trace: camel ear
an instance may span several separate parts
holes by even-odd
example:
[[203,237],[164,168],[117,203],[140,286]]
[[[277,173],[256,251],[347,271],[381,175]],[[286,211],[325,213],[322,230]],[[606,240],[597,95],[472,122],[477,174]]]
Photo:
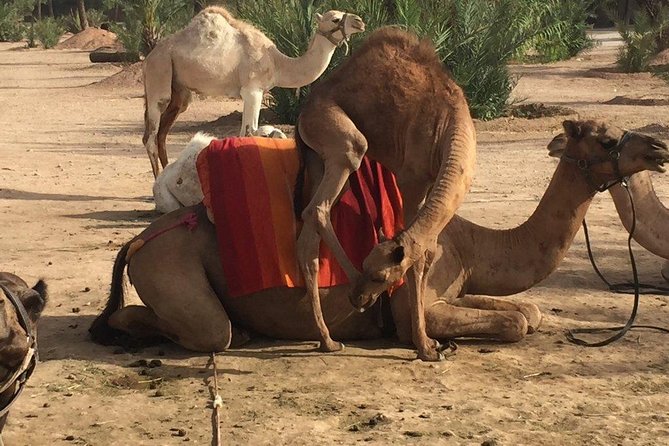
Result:
[[323,18],[323,16],[319,13],[315,13],[314,15],[314,19],[319,22],[321,22]]
[[399,264],[403,261],[404,257],[405,257],[404,248],[403,246],[398,246],[398,247],[394,249],[391,253],[391,258],[394,263]]
[[567,136],[573,138],[578,139],[582,137],[583,130],[579,122],[571,120],[565,120],[563,123],[563,127]]
[[381,243],[388,240],[387,237],[386,237],[382,227],[380,227],[377,232],[377,236],[379,243]]

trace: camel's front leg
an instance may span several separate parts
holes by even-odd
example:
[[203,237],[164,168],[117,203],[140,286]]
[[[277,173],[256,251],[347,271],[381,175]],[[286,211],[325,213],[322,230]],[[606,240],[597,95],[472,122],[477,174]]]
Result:
[[524,338],[527,331],[527,321],[523,314],[517,311],[487,310],[454,306],[443,300],[437,300],[426,308],[426,316],[427,332],[433,337],[439,339],[450,339],[462,337],[488,338],[508,342],[517,342]]
[[335,169],[329,169],[326,163],[325,172],[313,198],[303,212],[302,217],[304,223],[297,241],[297,256],[304,278],[307,297],[311,303],[314,317],[320,336],[320,350],[327,352],[342,350],[342,344],[332,340],[322,314],[318,285],[319,259],[319,252],[321,235],[336,256],[338,249],[343,256],[344,262],[340,262],[346,273],[355,276],[358,272],[348,259],[341,246],[332,227],[330,217],[330,211],[349,177],[351,170],[347,169],[337,174]]
[[531,303],[517,303],[507,300],[483,296],[463,296],[462,298],[456,299],[451,303],[455,306],[498,311],[514,311],[522,313],[526,318],[528,327],[527,332],[529,334],[536,332],[541,324],[542,318],[542,313],[536,305]]
[[262,103],[263,93],[263,89],[253,88],[241,88],[241,96],[243,100],[243,111],[242,122],[240,132],[240,136],[246,136],[253,135],[258,128],[259,122],[259,116]]
[[424,298],[427,285],[427,281],[428,273],[434,258],[434,249],[430,248],[423,253],[409,269],[407,272],[407,283],[409,294],[409,302],[411,317],[412,340],[418,351],[418,358],[425,361],[438,361],[444,359],[444,355],[439,351],[439,343],[427,335],[425,316]]

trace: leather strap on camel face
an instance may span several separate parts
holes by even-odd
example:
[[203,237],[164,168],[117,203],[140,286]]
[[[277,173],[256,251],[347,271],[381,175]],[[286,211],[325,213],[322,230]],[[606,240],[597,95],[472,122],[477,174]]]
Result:
[[[620,173],[619,162],[620,154],[623,146],[634,133],[630,131],[625,131],[623,135],[618,142],[615,147],[608,152],[608,159],[602,159],[596,158],[591,160],[583,159],[577,159],[564,154],[561,158],[568,162],[576,165],[584,174],[589,184],[599,192],[603,192],[615,185],[621,183],[626,182],[626,178]],[[593,181],[592,176],[591,167],[597,165],[605,163],[611,161],[616,178],[602,184],[597,184]]]
[[[322,31],[318,28],[316,32],[324,37],[337,47],[339,47],[348,40],[349,36],[347,36],[345,29],[348,13],[344,13],[341,19],[338,23],[336,27],[328,31]],[[338,41],[333,35],[336,31],[341,31],[343,37]]]
[[16,309],[19,322],[26,333],[29,348],[19,368],[8,378],[3,382],[0,388],[0,393],[4,392],[14,384],[18,385],[10,399],[0,409],[0,417],[4,416],[8,411],[10,407],[16,400],[23,390],[25,384],[34,371],[38,358],[37,342],[31,322],[27,312],[23,304],[17,296],[3,284],[0,284],[0,288]]

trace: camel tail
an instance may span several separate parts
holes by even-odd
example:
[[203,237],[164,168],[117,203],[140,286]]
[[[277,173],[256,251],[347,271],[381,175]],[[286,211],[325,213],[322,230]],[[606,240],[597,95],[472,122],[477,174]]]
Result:
[[89,332],[93,341],[103,345],[114,345],[119,337],[125,333],[109,326],[108,321],[112,314],[123,307],[125,290],[124,280],[124,270],[127,263],[126,257],[132,241],[130,241],[123,246],[119,252],[114,263],[109,297],[106,306],[100,315],[94,320],[89,329]]

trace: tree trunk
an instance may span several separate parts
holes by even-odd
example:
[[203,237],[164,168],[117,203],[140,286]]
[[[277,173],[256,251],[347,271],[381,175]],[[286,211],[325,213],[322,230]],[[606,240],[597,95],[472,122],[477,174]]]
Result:
[[41,0],[37,0],[37,19],[40,20],[42,19],[41,4]]
[[53,4],[53,0],[48,0],[48,8],[49,16],[53,18],[54,18]]
[[84,0],[77,0],[77,6],[80,23],[81,29],[84,30],[88,28],[89,26],[87,18],[86,11],[84,3]]

